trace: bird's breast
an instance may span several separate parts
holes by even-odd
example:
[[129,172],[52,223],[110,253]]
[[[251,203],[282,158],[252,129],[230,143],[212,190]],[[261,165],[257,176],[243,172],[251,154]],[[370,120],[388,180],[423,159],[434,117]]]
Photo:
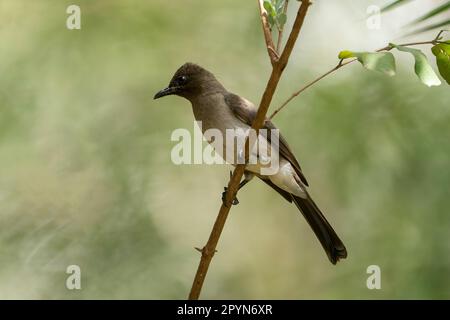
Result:
[[225,135],[227,128],[232,130],[240,128],[245,130],[250,127],[236,118],[225,101],[223,94],[213,94],[211,95],[200,97],[195,101],[192,104],[194,116],[196,121],[201,123],[203,134],[206,130],[213,129],[217,129]]

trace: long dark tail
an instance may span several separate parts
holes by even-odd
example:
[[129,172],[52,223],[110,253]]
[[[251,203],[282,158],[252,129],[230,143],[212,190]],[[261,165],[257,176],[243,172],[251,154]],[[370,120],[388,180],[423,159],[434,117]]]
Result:
[[331,263],[336,264],[339,259],[343,259],[347,257],[347,253],[346,248],[333,229],[320,210],[308,194],[306,199],[292,195],[292,199],[311,227],[325,250]]

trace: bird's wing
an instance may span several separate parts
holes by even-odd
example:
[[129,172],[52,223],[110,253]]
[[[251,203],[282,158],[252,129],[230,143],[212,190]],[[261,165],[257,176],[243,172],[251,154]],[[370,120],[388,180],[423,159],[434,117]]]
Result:
[[[236,95],[232,93],[227,93],[224,97],[226,103],[232,111],[235,116],[240,120],[246,124],[251,126],[256,116],[257,109],[251,102]],[[279,142],[278,149],[280,153],[280,156],[287,160],[291,164],[303,183],[308,187],[308,183],[306,179],[296,158],[292,152],[287,142],[279,132]],[[263,128],[269,131],[273,129],[277,129],[275,125],[268,119],[266,117],[265,123]],[[271,141],[271,135],[267,133],[267,139],[269,143],[277,143]]]

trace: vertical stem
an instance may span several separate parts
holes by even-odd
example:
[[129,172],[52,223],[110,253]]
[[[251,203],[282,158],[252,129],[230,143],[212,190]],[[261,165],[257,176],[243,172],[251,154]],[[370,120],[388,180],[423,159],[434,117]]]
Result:
[[[201,251],[201,258],[192,286],[188,299],[198,299],[200,295],[204,282],[207,273],[213,256],[216,251],[217,244],[229,213],[232,201],[235,197],[238,190],[238,186],[245,170],[245,164],[238,164],[235,169],[229,182],[225,200],[222,204],[207,243]],[[258,111],[252,125],[253,130],[259,130],[264,124],[266,115],[281,76],[297,39],[309,6],[310,0],[303,0],[298,10],[297,16],[290,34],[287,43],[279,60],[273,63],[272,71],[261,100]],[[252,150],[247,137],[244,150]],[[245,158],[247,163],[249,156],[249,152],[245,152]],[[260,18],[263,19],[263,13]],[[258,1],[260,5],[262,1]],[[263,22],[263,29],[265,27]]]

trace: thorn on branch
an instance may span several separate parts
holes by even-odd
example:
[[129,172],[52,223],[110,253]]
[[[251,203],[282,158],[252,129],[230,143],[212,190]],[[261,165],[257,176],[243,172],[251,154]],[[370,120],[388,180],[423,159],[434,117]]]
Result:
[[[195,251],[196,250],[202,254],[202,256],[207,256],[211,254],[209,250],[208,250],[206,246],[201,249],[197,247],[195,247]],[[213,255],[219,251],[215,250],[214,249],[214,253],[211,255]]]

